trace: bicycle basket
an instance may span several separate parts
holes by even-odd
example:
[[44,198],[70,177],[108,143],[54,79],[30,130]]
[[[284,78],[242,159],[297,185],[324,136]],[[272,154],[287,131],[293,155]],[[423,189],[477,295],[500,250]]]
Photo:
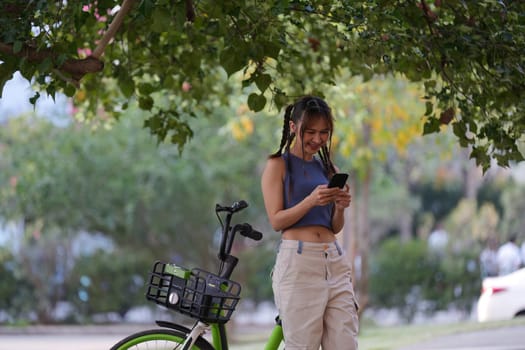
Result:
[[171,309],[208,323],[224,323],[229,320],[238,302],[241,289],[240,284],[201,269],[195,268],[190,271],[176,265],[156,262],[150,275],[146,295],[147,299]]

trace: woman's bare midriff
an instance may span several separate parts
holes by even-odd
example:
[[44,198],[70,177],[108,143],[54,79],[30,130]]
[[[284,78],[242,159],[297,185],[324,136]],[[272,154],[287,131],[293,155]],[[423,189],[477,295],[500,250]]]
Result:
[[327,243],[332,242],[336,240],[336,238],[333,231],[323,226],[306,226],[293,228],[288,229],[282,233],[282,239],[289,240],[300,240],[306,242]]

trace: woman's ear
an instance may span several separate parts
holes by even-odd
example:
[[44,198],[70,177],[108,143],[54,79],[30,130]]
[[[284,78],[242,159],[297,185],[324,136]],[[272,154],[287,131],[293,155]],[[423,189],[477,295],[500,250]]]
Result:
[[297,129],[297,127],[294,121],[292,120],[290,120],[289,123],[289,127],[290,133],[296,133]]

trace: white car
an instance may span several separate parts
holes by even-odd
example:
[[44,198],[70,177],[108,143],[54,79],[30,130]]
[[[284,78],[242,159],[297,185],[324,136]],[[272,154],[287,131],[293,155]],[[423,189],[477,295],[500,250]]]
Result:
[[483,280],[482,285],[482,291],[477,306],[477,317],[479,322],[502,320],[508,320],[518,316],[525,316],[525,267],[507,275],[495,277],[488,277]]

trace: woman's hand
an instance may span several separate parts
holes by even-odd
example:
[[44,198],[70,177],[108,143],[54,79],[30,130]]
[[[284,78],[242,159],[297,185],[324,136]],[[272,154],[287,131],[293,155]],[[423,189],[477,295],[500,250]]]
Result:
[[318,185],[312,192],[309,196],[309,199],[312,206],[324,206],[332,202],[336,202],[339,195],[338,193],[342,190],[338,188],[328,188],[327,185]]
[[338,190],[335,196],[335,209],[337,210],[341,210],[341,211],[348,207],[349,207],[351,200],[351,196],[349,192],[349,186],[345,184],[344,188],[340,189],[338,187],[337,191]]

